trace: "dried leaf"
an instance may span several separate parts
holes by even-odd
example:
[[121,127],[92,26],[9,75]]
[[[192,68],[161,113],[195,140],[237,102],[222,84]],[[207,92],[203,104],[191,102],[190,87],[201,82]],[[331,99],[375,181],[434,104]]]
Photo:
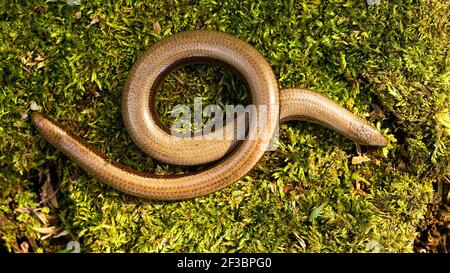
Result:
[[47,219],[44,214],[39,211],[34,210],[33,212],[46,227],[49,223]]
[[40,173],[40,180],[43,181],[43,177],[45,176],[46,177],[45,181],[42,186],[41,199],[40,205],[41,204],[45,204],[49,202],[50,200],[50,204],[56,208],[59,208],[56,196],[57,191],[54,190],[52,185],[51,182],[51,176],[46,172],[41,169]]
[[36,111],[39,110],[39,107],[37,103],[33,100],[31,100],[30,103],[30,108],[32,111]]
[[32,229],[40,233],[47,234],[56,234],[56,231],[61,228],[60,227],[53,226],[49,227],[43,227],[39,228],[35,227]]
[[161,27],[159,23],[160,22],[154,22],[153,25],[153,29],[156,34],[160,34],[161,32]]
[[75,19],[80,19],[82,14],[81,11],[77,11],[74,15]]
[[40,212],[40,209],[36,209],[26,206],[28,207],[23,207],[15,209],[15,211],[22,213],[30,213],[36,215],[42,223],[46,226],[48,225],[48,221],[44,214]]
[[70,231],[68,230],[64,230],[58,234],[52,237],[55,238],[56,238],[68,235],[70,234]]
[[444,182],[447,182],[445,183],[450,184],[450,174],[448,173],[444,175]]
[[299,244],[302,249],[306,249],[306,243],[305,241],[298,233],[294,232],[294,235]]
[[29,253],[29,244],[25,241],[20,244],[20,248],[23,254],[24,253]]
[[358,164],[365,162],[370,161],[370,160],[371,159],[366,156],[356,156],[352,158],[352,163],[353,165]]
[[275,183],[269,183],[269,187],[272,193],[276,193],[277,191],[277,187]]
[[15,209],[15,211],[22,213],[30,213],[29,209],[27,208],[29,207],[23,207]]
[[62,229],[62,227],[54,226],[49,227],[35,228],[32,229],[40,233],[45,234],[44,236],[39,239],[44,240],[58,234]]
[[45,60],[45,56],[41,55],[38,55],[34,60],[38,62],[41,62]]
[[90,28],[91,26],[96,24],[100,22],[101,21],[101,17],[99,16],[94,16],[96,17],[92,18],[91,22],[88,24],[87,28]]
[[373,103],[372,105],[371,103],[371,105],[374,110],[375,111],[373,111],[375,115],[383,119],[385,118],[385,116],[382,109],[379,105]]

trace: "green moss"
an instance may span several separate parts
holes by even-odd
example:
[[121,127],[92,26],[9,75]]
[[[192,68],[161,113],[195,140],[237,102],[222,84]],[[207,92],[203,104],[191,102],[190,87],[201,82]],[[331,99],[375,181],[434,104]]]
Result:
[[[432,185],[447,168],[450,156],[449,83],[450,75],[448,5],[437,0],[417,1],[384,1],[381,5],[367,7],[363,1],[225,1],[201,1],[173,0],[132,3],[128,1],[82,1],[82,6],[69,6],[63,1],[0,1],[0,244],[0,248],[20,252],[20,243],[27,242],[34,251],[64,251],[67,241],[79,240],[83,251],[152,252],[211,251],[308,252],[411,251],[417,225],[432,194]],[[292,122],[281,126],[281,145],[275,152],[268,152],[252,172],[233,186],[207,196],[184,202],[162,202],[141,200],[118,192],[94,179],[39,137],[30,120],[30,102],[35,101],[42,111],[70,126],[79,135],[104,151],[114,160],[136,169],[159,173],[185,171],[189,169],[161,164],[147,157],[132,144],[123,127],[120,110],[121,91],[129,69],[141,52],[164,37],[187,29],[211,29],[230,33],[254,45],[270,63],[282,87],[300,86],[315,89],[377,125],[391,141],[385,149],[363,149],[371,161],[352,166],[350,159],[355,153],[352,143],[335,133],[313,124]],[[163,122],[169,122],[169,109],[181,102],[189,103],[195,95],[202,95],[206,102],[245,102],[247,95],[239,80],[220,70],[205,66],[183,69],[166,80],[157,106]],[[59,209],[41,202],[40,168],[57,171]],[[38,240],[42,234],[33,229],[45,226],[34,213],[23,212],[25,207],[36,208],[51,226],[60,226],[71,233],[65,237]],[[374,113],[371,104],[380,105],[385,118]],[[152,26],[159,21],[161,34],[155,33]],[[231,94],[226,90],[239,90]]]

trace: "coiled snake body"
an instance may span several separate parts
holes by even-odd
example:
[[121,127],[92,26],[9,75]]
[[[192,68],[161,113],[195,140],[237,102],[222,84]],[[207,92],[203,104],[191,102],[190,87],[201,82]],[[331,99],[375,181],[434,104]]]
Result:
[[[103,182],[123,192],[143,198],[165,200],[181,200],[205,195],[223,188],[240,179],[254,167],[268,147],[278,122],[295,119],[312,121],[334,130],[360,144],[378,146],[386,146],[387,139],[366,121],[356,116],[334,102],[317,93],[301,89],[289,89],[278,91],[278,84],[269,65],[259,52],[247,43],[225,33],[198,30],[178,33],[162,40],[151,47],[139,58],[130,71],[124,90],[122,101],[122,110],[124,123],[131,138],[144,152],[158,160],[173,164],[184,165],[196,165],[219,160],[214,165],[198,172],[184,175],[157,175],[135,171],[118,164],[113,164],[101,153],[61,126],[55,121],[40,113],[33,113],[32,120],[39,133],[50,143],[63,152],[85,170]],[[250,117],[248,123],[248,132],[254,133],[252,138],[246,138],[239,146],[235,140],[198,140],[173,137],[160,127],[155,116],[153,99],[159,84],[171,70],[184,64],[211,62],[227,65],[239,73],[246,82],[251,94],[252,102],[257,108],[264,107],[266,115],[261,119]]]

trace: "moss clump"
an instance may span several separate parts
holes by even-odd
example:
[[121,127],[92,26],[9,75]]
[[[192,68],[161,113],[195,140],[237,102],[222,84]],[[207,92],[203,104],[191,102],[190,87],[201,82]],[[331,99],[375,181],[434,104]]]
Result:
[[[381,5],[367,7],[364,1],[237,1],[157,1],[133,3],[129,1],[82,1],[80,6],[69,6],[63,1],[0,1],[0,250],[45,252],[64,251],[68,241],[78,240],[83,251],[159,251],[168,252],[193,251],[302,252],[411,251],[417,225],[431,196],[432,185],[445,171],[449,162],[450,125],[449,110],[449,40],[448,5],[437,0],[417,1],[383,1]],[[79,135],[108,154],[113,159],[133,168],[157,173],[185,171],[183,169],[161,164],[143,155],[131,142],[124,130],[119,107],[122,88],[131,65],[148,46],[171,34],[188,29],[211,29],[230,33],[254,45],[266,58],[273,68],[281,87],[301,86],[316,89],[379,126],[391,141],[385,149],[364,149],[371,161],[354,166],[348,160],[355,152],[351,142],[326,129],[308,123],[290,123],[281,126],[281,143],[277,151],[268,153],[250,174],[232,186],[208,196],[184,202],[160,202],[137,199],[115,191],[88,175],[37,135],[30,121],[30,104],[36,103],[42,111],[70,126]],[[159,98],[159,110],[163,121],[168,121],[167,109],[200,93],[208,101],[244,101],[246,97],[239,81],[222,72],[205,67],[181,70],[177,77],[183,77],[183,96],[172,95],[177,84],[176,77],[168,78]],[[47,177],[57,190],[58,207],[40,196]],[[235,94],[218,95],[219,90],[232,90],[241,90]],[[160,24],[161,32],[154,31],[156,21]]]

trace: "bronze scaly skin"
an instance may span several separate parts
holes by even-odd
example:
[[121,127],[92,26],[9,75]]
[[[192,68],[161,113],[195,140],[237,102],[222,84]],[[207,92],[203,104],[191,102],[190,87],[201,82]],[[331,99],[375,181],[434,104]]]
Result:
[[[221,189],[240,179],[254,167],[267,149],[279,121],[296,120],[305,120],[317,123],[338,132],[359,144],[383,147],[387,144],[387,139],[370,124],[329,99],[315,92],[302,89],[285,89],[279,93],[277,81],[269,65],[256,49],[243,41],[225,33],[198,30],[178,33],[162,40],[151,47],[138,59],[129,73],[122,100],[122,111],[125,125],[134,143],[150,156],[164,162],[179,165],[195,165],[217,161],[214,165],[199,172],[185,175],[157,175],[139,172],[118,164],[111,164],[104,154],[89,145],[53,120],[40,113],[33,113],[32,118],[35,127],[46,140],[73,160],[82,168],[103,182],[125,193],[148,199],[169,200],[183,200],[208,194]],[[249,132],[254,132],[254,138],[246,139],[239,143],[233,140],[198,140],[177,138],[170,135],[159,123],[154,110],[154,101],[155,93],[164,76],[175,68],[186,64],[212,62],[227,66],[241,75],[246,82],[251,94],[252,102],[257,108],[266,107],[266,115],[262,118],[251,117],[248,126]],[[223,133],[219,130],[213,133]]]

